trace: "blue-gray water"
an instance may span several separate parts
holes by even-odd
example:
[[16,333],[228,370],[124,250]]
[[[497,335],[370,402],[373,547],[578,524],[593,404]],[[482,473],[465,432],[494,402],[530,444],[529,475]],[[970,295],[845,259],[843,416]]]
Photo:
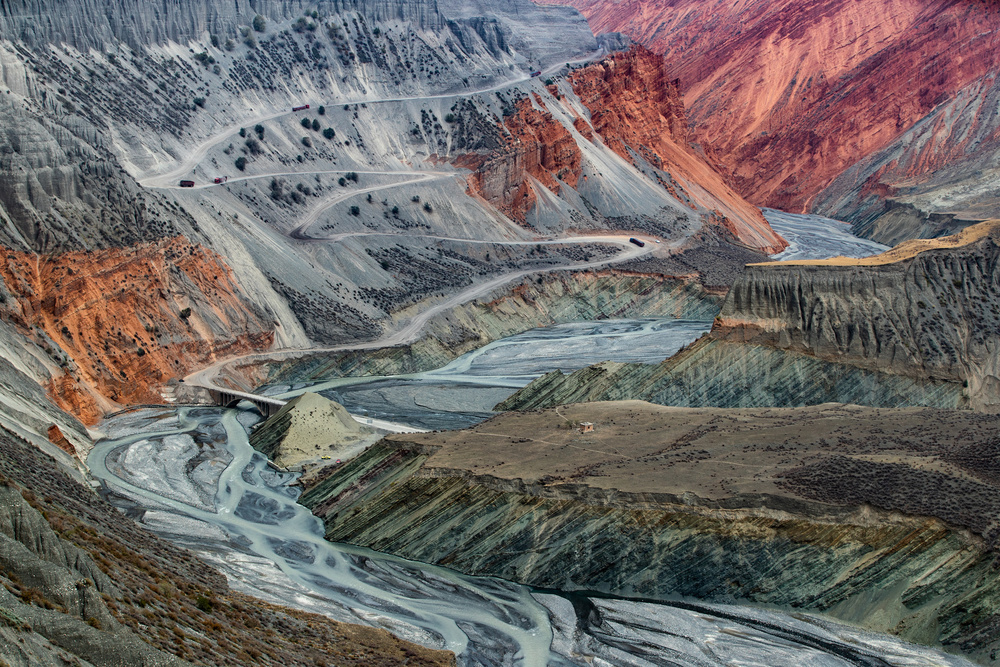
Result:
[[711,329],[711,321],[681,320],[669,318],[628,319],[566,324],[536,329],[492,343],[459,358],[442,368],[422,373],[384,377],[342,378],[309,385],[267,387],[264,393],[289,398],[306,390],[317,392],[344,405],[349,411],[430,430],[465,428],[491,416],[492,407],[537,377],[553,370],[568,372],[607,360],[626,362],[658,363]]

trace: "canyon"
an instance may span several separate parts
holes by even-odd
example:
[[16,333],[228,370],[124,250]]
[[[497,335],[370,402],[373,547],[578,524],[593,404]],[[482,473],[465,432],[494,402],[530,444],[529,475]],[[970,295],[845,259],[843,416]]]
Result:
[[[999,215],[991,182],[997,150],[995,8],[984,2],[704,2],[472,0],[174,1],[168,10],[135,0],[0,2],[0,660],[10,664],[405,664],[422,665],[729,664],[738,659],[786,667],[815,659],[835,664],[966,664],[993,660],[998,644],[992,449],[1000,396]],[[275,408],[268,419],[249,403],[215,406],[221,390],[265,395]]]
[[[993,509],[989,449],[997,418],[968,412],[921,409],[890,411],[834,404],[802,409],[695,410],[626,402],[576,404],[524,414],[507,413],[468,430],[391,436],[358,457],[309,480],[302,502],[325,520],[327,537],[469,572],[499,576],[541,588],[605,592],[645,600],[683,596],[715,602],[749,601],[798,610],[814,610],[923,643],[939,643],[983,660],[997,647]],[[947,435],[958,429],[964,436],[956,442]],[[584,421],[594,430],[580,432]]]
[[791,211],[811,211],[852,222],[860,234],[890,244],[917,236],[932,237],[955,232],[964,225],[998,216],[995,194],[979,186],[997,156],[997,118],[992,113],[997,67],[996,29],[1000,15],[991,3],[944,0],[936,2],[825,2],[814,6],[791,2],[662,2],[655,0],[560,0],[583,11],[595,32],[620,31],[664,57],[671,76],[679,79],[694,138],[743,196],[753,203]]

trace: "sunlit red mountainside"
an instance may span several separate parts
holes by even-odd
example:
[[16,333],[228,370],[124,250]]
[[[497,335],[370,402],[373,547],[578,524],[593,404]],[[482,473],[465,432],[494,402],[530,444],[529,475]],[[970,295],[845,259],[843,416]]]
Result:
[[[679,78],[694,137],[750,202],[795,211],[807,208],[819,192],[848,167],[890,145],[937,108],[989,82],[1000,67],[1000,3],[977,0],[726,0],[555,0],[580,9],[596,34],[620,31],[665,57],[669,75]],[[892,188],[883,178],[892,171],[899,180],[919,180],[977,150],[996,149],[996,121],[979,118],[962,124],[978,127],[991,122],[989,135],[963,144],[967,131],[956,141],[946,120],[941,142],[925,137],[919,160],[900,156],[907,164],[904,175],[893,165],[878,165],[860,174],[870,190]]]
[[[539,94],[521,99],[504,121],[503,147],[486,154],[476,153],[460,154],[454,162],[474,170],[469,179],[470,192],[486,199],[510,218],[523,224],[540,197],[536,189],[541,185],[557,195],[565,185],[578,190],[583,182],[584,143],[601,143],[641,172],[658,173],[659,185],[692,209],[710,212],[706,222],[724,229],[726,234],[744,244],[770,253],[779,252],[788,245],[770,227],[759,210],[734,191],[692,146],[684,107],[675,82],[669,78],[662,58],[638,45],[573,72],[567,79],[577,97],[590,116],[589,122],[573,102],[560,94],[556,85],[547,86],[551,97],[544,99]],[[568,120],[565,125],[556,118],[556,114]]]

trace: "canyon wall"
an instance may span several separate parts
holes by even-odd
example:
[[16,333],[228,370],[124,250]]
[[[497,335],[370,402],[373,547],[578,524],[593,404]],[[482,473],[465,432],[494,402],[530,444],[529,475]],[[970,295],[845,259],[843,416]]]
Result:
[[565,376],[556,372],[535,381],[499,405],[497,409],[528,409],[574,401],[640,398],[667,405],[752,406],[798,406],[832,401],[887,407],[921,405],[994,411],[1000,406],[1000,346],[996,333],[1000,324],[998,264],[1000,260],[1000,224],[992,222],[970,227],[957,236],[928,242],[911,242],[868,260],[829,260],[751,265],[732,287],[710,334],[660,365],[603,364]]
[[[662,218],[649,232],[670,237],[693,227],[710,226],[723,236],[766,253],[778,252],[788,245],[769,226],[759,210],[737,194],[691,145],[684,106],[675,83],[667,75],[661,58],[641,47],[636,46],[569,73],[564,84],[548,78],[544,97],[537,93],[504,101],[502,122],[497,129],[480,122],[474,126],[490,139],[476,138],[490,149],[457,155],[454,164],[471,169],[469,192],[482,197],[523,226],[552,215],[553,195],[564,201],[558,205],[576,208],[571,215],[578,228],[586,218],[601,215],[600,224],[635,231],[645,229],[640,217]],[[623,165],[602,152],[609,150],[634,170],[631,179],[654,187],[652,192],[632,192],[620,181],[631,177],[621,170]],[[656,211],[656,199],[663,199],[662,211]],[[456,120],[465,126],[466,114]]]
[[[991,82],[999,65],[996,37],[1000,14],[993,3],[956,0],[861,2],[839,0],[818,4],[755,1],[735,3],[684,1],[679,2],[579,0],[561,0],[583,11],[595,33],[621,31],[665,57],[671,75],[679,78],[692,123],[693,135],[742,195],[754,203],[792,211],[813,208],[828,215],[835,211],[815,198],[834,179],[861,159],[881,151],[940,107],[962,96],[966,87]],[[950,130],[938,128],[922,154],[933,156],[907,165],[912,177],[924,179],[959,156],[948,146]],[[937,201],[927,212],[949,210]],[[910,229],[905,239],[928,230]]]

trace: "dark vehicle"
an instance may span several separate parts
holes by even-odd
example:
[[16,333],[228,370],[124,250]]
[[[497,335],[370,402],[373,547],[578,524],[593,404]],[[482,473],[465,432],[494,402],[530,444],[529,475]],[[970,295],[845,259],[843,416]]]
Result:
[[537,77],[541,75],[541,71],[539,69],[538,71],[534,71],[530,73],[530,75],[532,78]]
[[182,187],[190,188],[195,186],[195,182],[192,180],[181,180],[179,184],[181,188]]
[[304,104],[306,105],[297,106],[292,108],[293,112],[297,111],[306,110],[310,108],[310,104]]
[[213,182],[216,184],[219,184],[224,183],[228,180],[228,176],[223,176],[225,177],[216,177]]
[[646,243],[634,237],[629,238],[629,242],[639,247],[644,247]]

